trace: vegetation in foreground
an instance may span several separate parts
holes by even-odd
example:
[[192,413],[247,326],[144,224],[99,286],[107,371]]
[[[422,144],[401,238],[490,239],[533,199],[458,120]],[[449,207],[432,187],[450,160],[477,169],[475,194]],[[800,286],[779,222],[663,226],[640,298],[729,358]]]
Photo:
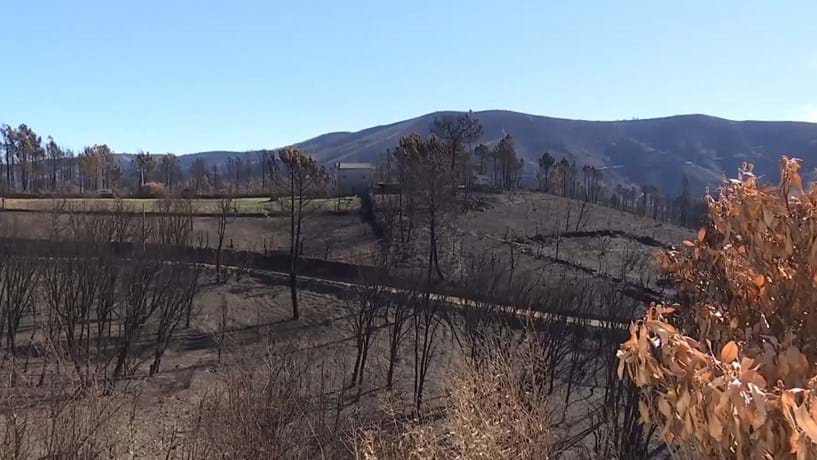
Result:
[[725,185],[718,200],[709,198],[711,224],[699,231],[697,241],[686,242],[684,250],[665,252],[660,257],[665,268],[675,275],[682,288],[682,301],[675,305],[658,305],[651,307],[644,319],[630,328],[630,339],[621,346],[619,374],[641,388],[640,418],[659,427],[663,440],[682,458],[747,458],[804,459],[817,457],[817,380],[815,376],[817,316],[814,307],[814,289],[817,285],[817,228],[814,215],[817,208],[817,184],[805,189],[799,176],[800,162],[784,157],[781,162],[781,181],[779,187],[759,185],[750,165],[744,164],[740,178]]

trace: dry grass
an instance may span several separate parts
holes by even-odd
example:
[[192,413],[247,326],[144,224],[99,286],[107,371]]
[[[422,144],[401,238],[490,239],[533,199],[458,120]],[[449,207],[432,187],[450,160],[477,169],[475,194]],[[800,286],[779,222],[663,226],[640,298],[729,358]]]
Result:
[[551,414],[554,404],[544,390],[542,375],[534,371],[532,365],[544,351],[534,342],[524,341],[515,348],[505,348],[487,360],[478,364],[474,362],[463,363],[458,371],[443,383],[449,397],[440,420],[416,420],[400,421],[392,414],[391,425],[361,431],[356,444],[356,457],[368,459],[544,459],[551,455]]
[[[120,458],[127,455],[132,446],[125,434],[134,414],[138,393],[119,391],[111,393],[101,384],[84,384],[69,374],[50,375],[44,384],[39,384],[36,376],[25,373],[25,366],[13,361],[4,361],[1,369],[3,377],[0,387],[0,458],[19,460],[41,458],[77,459]],[[60,356],[53,351],[47,351],[52,361],[60,361]]]
[[[157,204],[163,200],[156,198],[126,198],[119,200],[112,198],[8,198],[4,200],[5,209],[12,210],[24,210],[49,212],[56,207],[61,207],[67,211],[113,211],[118,200],[135,212],[151,212]],[[280,203],[265,197],[253,197],[249,198],[236,198],[233,203],[235,212],[246,214],[255,214],[262,215],[282,212]],[[346,197],[339,200],[332,198],[316,200],[312,202],[316,210],[323,211],[349,211],[359,208],[359,199],[352,197]],[[218,215],[220,199],[198,198],[193,200],[193,213]]]
[[[368,225],[361,222],[359,216],[352,214],[341,215],[319,214],[307,218],[304,222],[304,253],[306,257],[362,264],[373,264],[376,241]],[[237,217],[231,221],[226,230],[224,245],[226,249],[245,250],[262,253],[265,251],[288,250],[288,229],[287,219],[282,217]],[[52,216],[47,213],[5,213],[0,218],[0,234],[7,237],[52,239]],[[217,243],[217,231],[218,217],[193,217],[192,238],[193,245],[214,248]],[[62,227],[67,227],[69,219],[62,215],[58,220]],[[138,228],[141,223],[141,216],[136,216],[133,223]]]
[[261,356],[240,356],[227,370],[223,380],[205,395],[194,415],[192,428],[181,447],[187,458],[208,459],[239,458],[243,459],[262,458],[296,459],[344,457],[345,447],[340,436],[341,424],[339,413],[344,403],[344,392],[331,392],[343,377],[337,368],[320,374],[322,379],[314,379],[314,368],[320,365],[314,356],[291,345],[270,348]]
[[513,236],[556,235],[558,231],[572,231],[617,230],[643,236],[653,237],[665,243],[675,243],[691,236],[690,230],[603,206],[587,203],[582,213],[583,202],[554,195],[535,192],[520,192],[512,195],[502,195],[490,196],[490,206],[486,211],[466,214],[461,219],[460,227],[495,235],[503,235],[510,229]]

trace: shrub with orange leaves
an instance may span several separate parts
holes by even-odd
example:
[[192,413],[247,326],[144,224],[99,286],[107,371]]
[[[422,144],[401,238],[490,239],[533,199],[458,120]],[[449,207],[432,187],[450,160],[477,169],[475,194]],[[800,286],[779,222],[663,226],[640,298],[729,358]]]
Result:
[[619,378],[629,378],[642,390],[641,419],[659,425],[665,443],[693,450],[697,457],[751,459],[761,458],[798,459],[817,458],[817,287],[817,184],[805,191],[799,172],[799,160],[782,157],[780,187],[759,186],[751,164],[743,164],[738,178],[724,183],[716,200],[708,196],[710,223],[698,232],[697,241],[685,241],[682,250],[662,252],[659,257],[662,267],[677,279],[683,305],[651,305],[644,319],[630,326],[630,338],[619,348]]

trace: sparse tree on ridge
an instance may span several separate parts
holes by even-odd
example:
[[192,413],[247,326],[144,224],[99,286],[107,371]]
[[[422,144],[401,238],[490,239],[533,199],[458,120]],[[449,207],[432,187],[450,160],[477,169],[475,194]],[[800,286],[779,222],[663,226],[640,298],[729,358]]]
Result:
[[80,168],[80,172],[86,189],[112,188],[112,184],[119,175],[118,163],[115,159],[111,150],[108,146],[103,144],[84,148],[83,152],[79,155]]
[[47,155],[50,165],[50,187],[52,191],[57,190],[58,182],[58,166],[65,156],[64,152],[54,140],[51,136],[49,136],[46,148]]
[[563,197],[573,197],[572,191],[573,189],[572,184],[574,175],[574,169],[570,162],[564,157],[556,164],[556,170],[561,183],[561,193]]
[[151,173],[155,165],[154,159],[149,152],[139,152],[136,156],[135,161],[137,169],[140,175],[140,187],[144,187],[145,183],[149,180],[150,173]]
[[679,196],[680,206],[680,219],[681,225],[686,226],[688,223],[688,218],[690,203],[689,179],[686,175],[682,175],[682,186],[681,195]]
[[480,174],[488,174],[488,163],[491,159],[491,149],[486,145],[480,142],[474,149],[474,153],[475,157],[479,160]]
[[169,153],[162,156],[159,165],[163,183],[164,183],[168,190],[172,192],[174,187],[181,175],[181,169],[176,155]]
[[214,192],[218,192],[220,188],[219,177],[220,179],[219,173],[219,169],[218,165],[214,164],[212,166],[212,173],[211,178],[212,182],[211,187]]
[[507,190],[512,190],[516,188],[519,180],[519,175],[523,166],[522,159],[517,157],[513,138],[507,133],[494,148],[494,154],[497,158],[500,170],[501,182],[502,187]]
[[465,150],[466,145],[476,141],[482,137],[484,133],[483,128],[479,120],[470,112],[454,116],[447,115],[435,118],[431,128],[431,132],[448,145],[448,154],[450,157],[450,165],[449,169],[454,179],[453,186],[455,191],[458,184],[457,173],[465,173],[456,166],[459,160],[464,168]]
[[261,178],[261,187],[262,191],[266,192],[268,187],[268,183],[267,181],[268,175],[271,170],[270,166],[274,159],[274,152],[269,150],[261,150],[257,152],[258,156],[258,160],[260,168]]
[[208,172],[206,163],[203,158],[198,158],[194,160],[191,166],[191,178],[193,190],[196,194],[200,193],[207,179]]
[[16,144],[14,150],[17,158],[17,162],[20,172],[20,180],[23,192],[29,191],[31,184],[31,178],[33,171],[32,165],[44,150],[42,146],[42,139],[31,128],[24,124],[21,124],[16,131]]
[[551,169],[555,163],[555,159],[550,153],[546,152],[542,154],[539,160],[539,168],[540,176],[543,182],[543,192],[549,192],[549,174]]
[[8,125],[2,125],[0,128],[0,133],[3,137],[3,144],[5,153],[6,173],[6,187],[7,191],[14,190],[15,187],[14,182],[14,172],[17,142],[16,130],[12,127]]

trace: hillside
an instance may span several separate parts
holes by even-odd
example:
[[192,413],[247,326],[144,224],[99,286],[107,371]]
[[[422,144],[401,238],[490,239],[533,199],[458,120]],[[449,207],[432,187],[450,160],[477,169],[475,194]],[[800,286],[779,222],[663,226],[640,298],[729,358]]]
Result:
[[[537,116],[508,111],[484,111],[474,113],[483,123],[485,134],[481,142],[495,142],[507,132],[514,137],[518,152],[526,159],[528,175],[534,174],[537,157],[547,150],[558,158],[565,157],[576,162],[605,168],[614,179],[629,183],[660,185],[664,190],[676,191],[680,188],[681,174],[687,175],[694,191],[701,191],[704,186],[717,183],[723,173],[732,175],[742,161],[753,161],[760,171],[778,171],[777,163],[782,153],[801,158],[808,164],[817,164],[817,124],[801,122],[734,121],[703,115],[683,115],[664,118],[618,121],[586,121]],[[345,132],[329,133],[296,144],[327,163],[338,161],[377,161],[387,149],[395,146],[402,135],[412,132],[428,134],[433,118],[455,112],[438,112],[391,124],[374,127],[353,133]],[[197,157],[203,157],[209,162],[216,162],[238,153],[217,151],[199,153],[183,157],[183,167]]]

